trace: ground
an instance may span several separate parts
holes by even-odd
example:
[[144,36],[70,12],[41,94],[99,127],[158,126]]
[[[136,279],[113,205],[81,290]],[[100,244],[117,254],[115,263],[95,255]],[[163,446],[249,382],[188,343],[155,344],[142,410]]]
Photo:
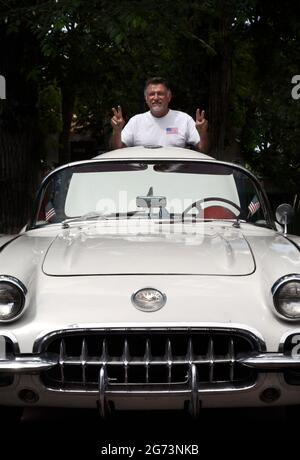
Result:
[[[292,444],[286,441],[296,440],[298,436],[297,430],[300,407],[290,411],[271,409],[203,410],[198,421],[194,421],[182,413],[145,412],[133,413],[118,413],[107,423],[101,422],[95,411],[87,410],[80,411],[73,409],[26,410],[18,427],[4,438],[9,442],[14,439],[21,442],[12,443],[12,453],[28,451],[32,457],[36,454],[40,457],[42,447],[53,458],[72,458],[69,454],[83,459],[102,458],[150,458],[156,457],[165,450],[165,457],[170,457],[172,449],[177,449],[177,457],[216,458],[217,454],[224,456],[225,450],[232,457],[241,452],[239,444],[243,445],[248,454],[255,451],[262,443],[270,449],[275,451],[285,444],[286,454]],[[184,449],[186,454],[179,454]]]

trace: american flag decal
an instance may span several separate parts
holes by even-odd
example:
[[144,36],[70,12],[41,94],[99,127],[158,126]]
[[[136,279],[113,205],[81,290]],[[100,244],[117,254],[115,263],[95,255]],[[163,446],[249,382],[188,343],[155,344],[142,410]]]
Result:
[[177,134],[178,132],[178,128],[176,127],[169,127],[167,128],[166,129],[166,134]]
[[249,205],[248,206],[249,211],[251,216],[255,214],[260,207],[260,204],[256,195],[252,198],[252,199]]

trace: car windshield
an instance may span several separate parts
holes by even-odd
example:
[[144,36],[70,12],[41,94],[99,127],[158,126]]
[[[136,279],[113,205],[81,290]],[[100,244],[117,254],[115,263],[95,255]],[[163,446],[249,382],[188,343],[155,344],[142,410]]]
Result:
[[262,202],[263,198],[256,182],[241,168],[214,162],[178,161],[126,161],[95,161],[67,166],[51,174],[45,181],[39,195],[39,200],[33,226],[74,220],[103,219],[125,219],[129,218],[171,219],[232,220],[238,220],[263,225],[267,225],[266,205]]

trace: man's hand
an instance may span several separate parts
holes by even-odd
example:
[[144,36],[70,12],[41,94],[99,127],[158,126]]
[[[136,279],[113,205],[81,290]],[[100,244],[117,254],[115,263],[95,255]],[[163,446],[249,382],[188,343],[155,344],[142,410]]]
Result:
[[121,134],[123,128],[125,124],[125,120],[123,119],[121,106],[118,106],[118,109],[112,108],[113,113],[113,117],[111,119],[111,125],[113,129],[110,144],[112,149],[119,149],[125,147],[125,144],[122,143]]
[[199,107],[196,112],[196,121],[195,126],[200,136],[200,141],[197,146],[197,148],[200,152],[207,153],[208,153],[210,146],[209,138],[208,133],[208,121],[205,117],[205,113],[204,110],[200,111]]
[[111,124],[114,131],[118,131],[121,132],[125,124],[125,122],[122,115],[122,111],[121,106],[118,106],[118,109],[112,108],[113,113],[113,117],[111,119]]
[[200,111],[199,107],[196,112],[196,128],[200,136],[206,135],[208,128],[208,121],[205,117],[205,112],[204,110]]

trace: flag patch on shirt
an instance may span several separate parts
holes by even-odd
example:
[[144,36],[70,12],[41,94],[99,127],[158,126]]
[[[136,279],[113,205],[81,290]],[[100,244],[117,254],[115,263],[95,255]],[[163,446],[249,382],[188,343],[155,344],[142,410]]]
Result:
[[170,127],[166,128],[166,134],[178,134],[178,128],[176,127]]

